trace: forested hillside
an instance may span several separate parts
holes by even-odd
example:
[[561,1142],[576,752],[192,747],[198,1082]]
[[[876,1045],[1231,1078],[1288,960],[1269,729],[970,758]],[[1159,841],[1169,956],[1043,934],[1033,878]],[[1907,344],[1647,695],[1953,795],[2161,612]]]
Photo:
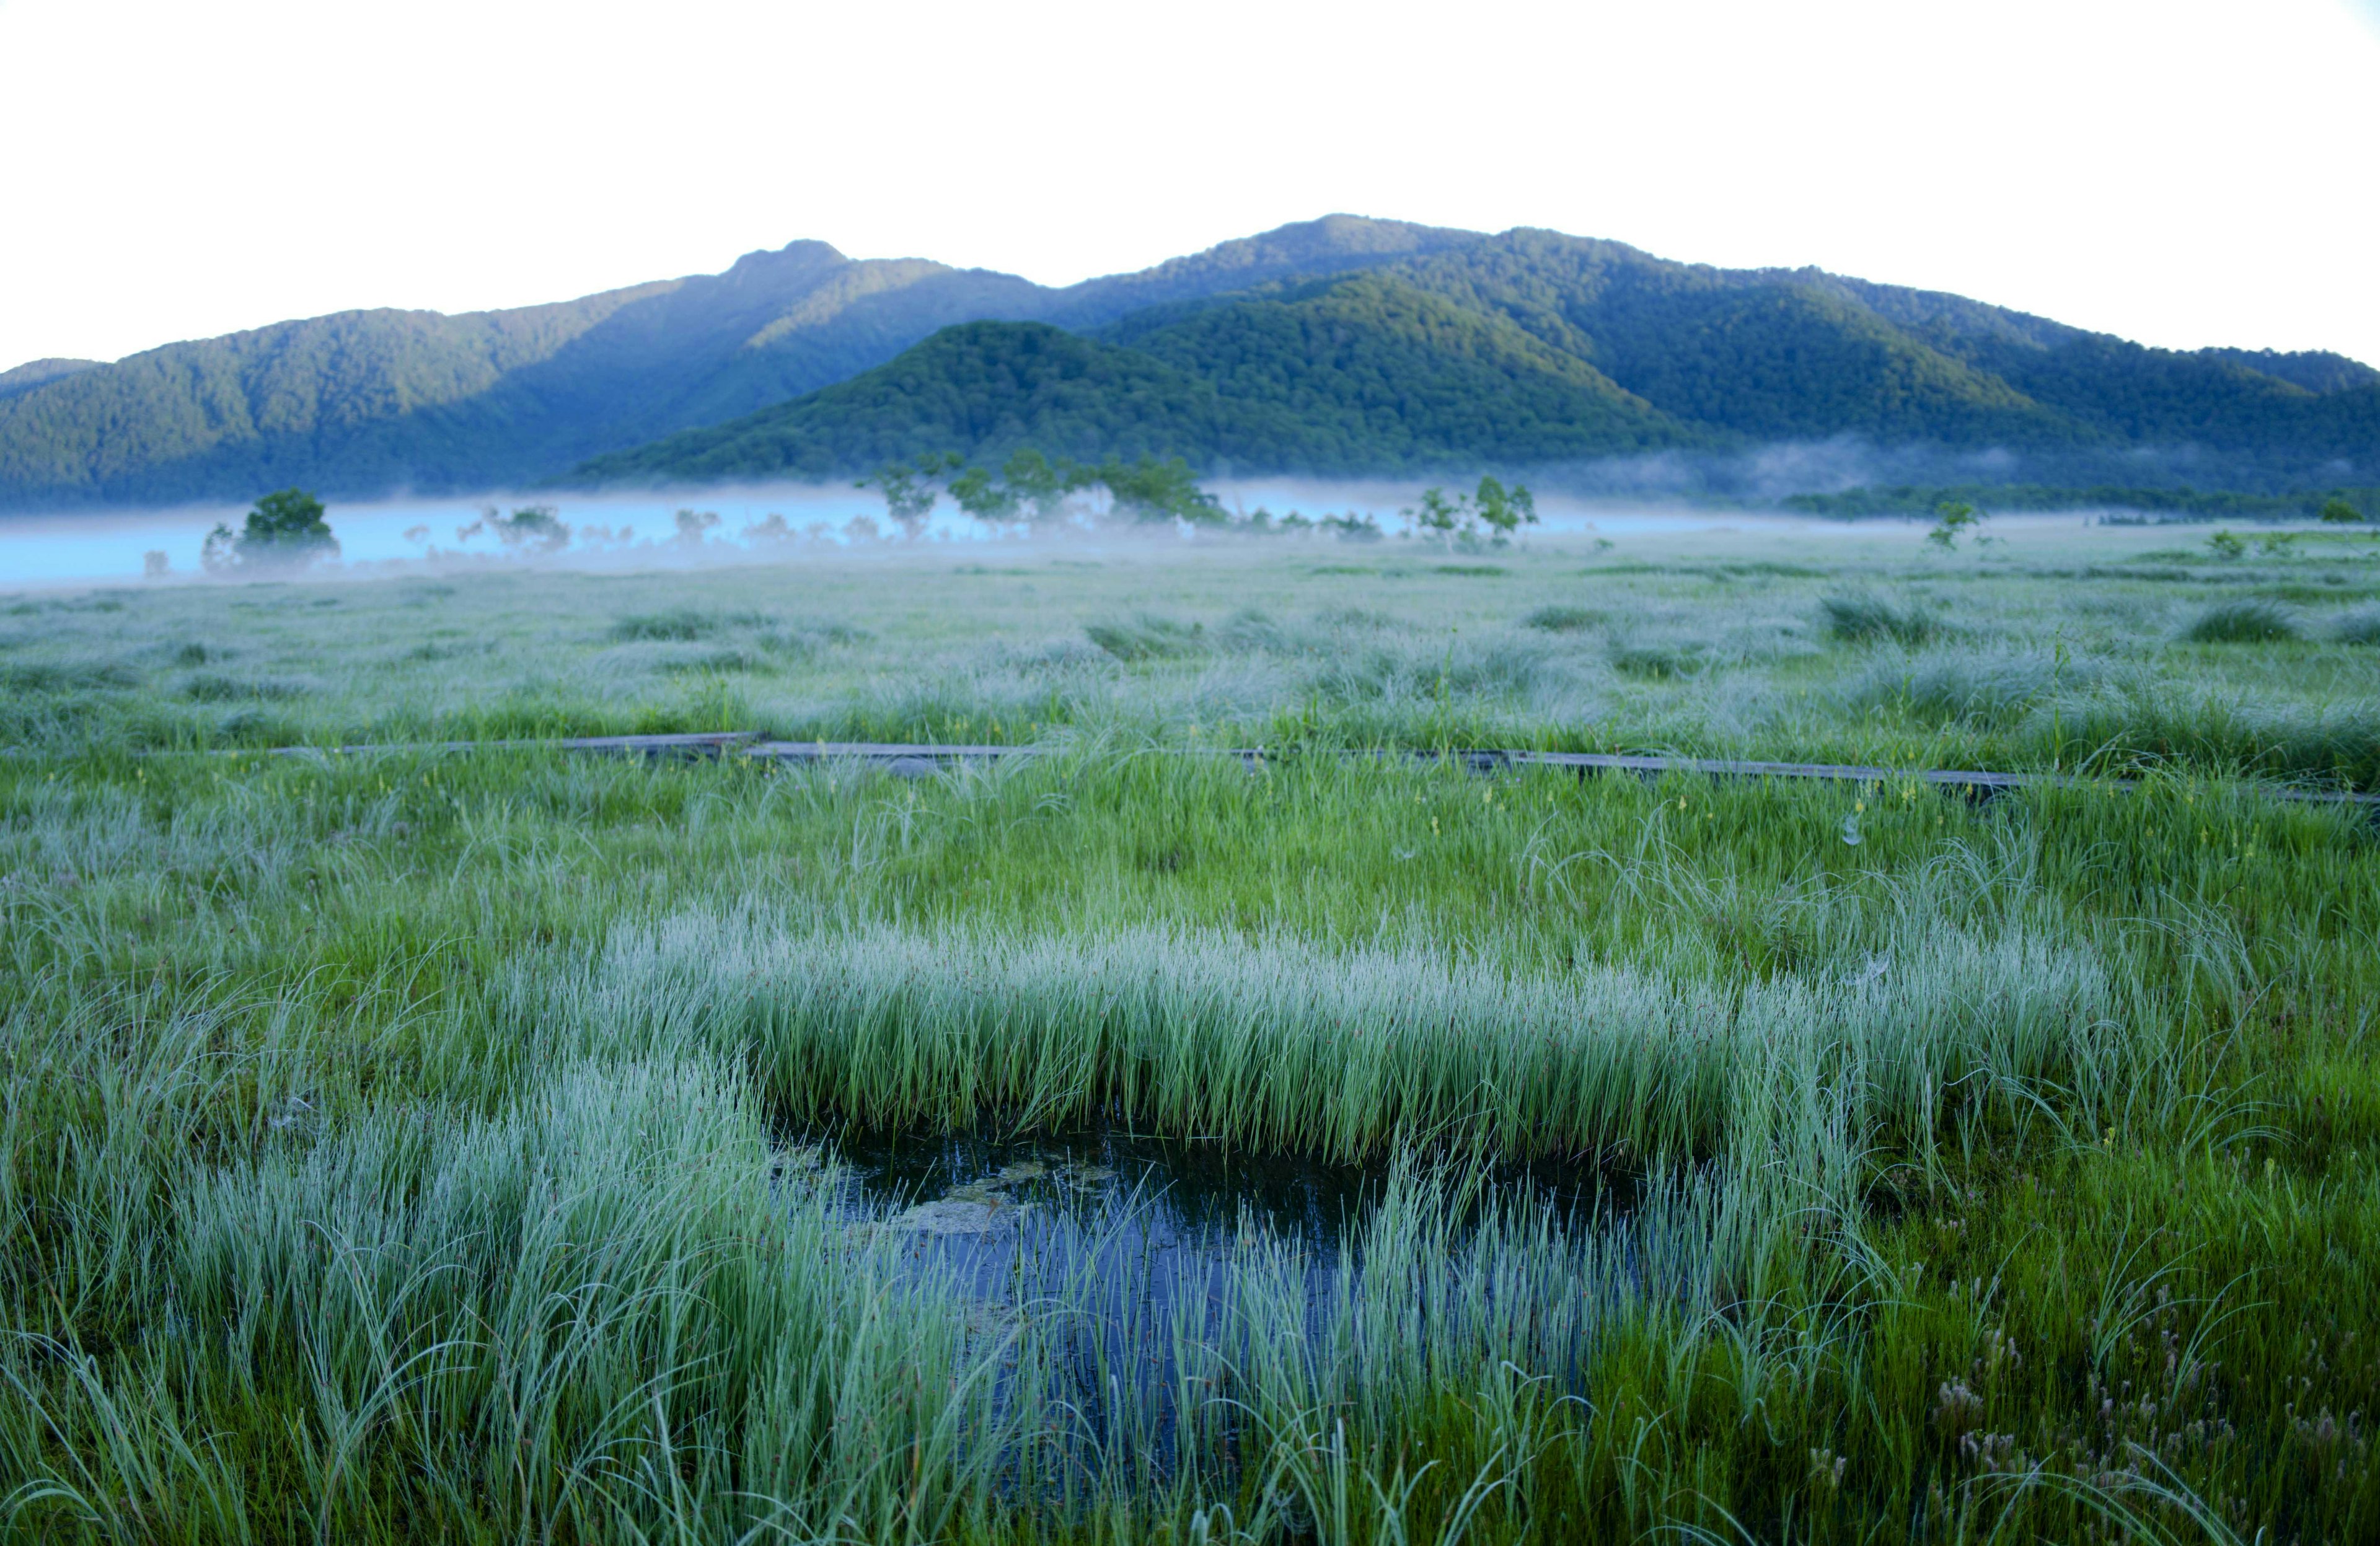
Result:
[[[1663,260],[1624,245],[1524,228],[1493,236],[1333,215],[1066,289],[917,260],[856,261],[816,241],[746,257],[723,274],[660,282],[550,306],[480,314],[356,311],[153,350],[111,365],[51,359],[0,374],[0,509],[242,498],[296,482],[338,496],[479,489],[552,479],[669,481],[843,474],[922,450],[991,455],[1026,444],[1073,456],[1179,454],[1202,470],[1352,473],[1576,464],[1618,453],[1834,441],[1947,453],[2006,449],[2014,478],[2138,481],[2137,453],[2182,453],[2197,484],[2268,491],[2380,480],[2380,371],[2332,354],[2155,349],[1968,299],[1806,271],[1729,271]],[[1032,329],[941,329],[990,320],[1042,324]]]
[[102,362],[87,360],[54,357],[35,360],[9,369],[0,371],[0,399],[6,399],[79,371],[98,367]]
[[249,497],[258,489],[297,481],[351,497],[394,489],[465,490],[533,482],[601,453],[783,402],[887,361],[943,326],[975,319],[1061,316],[1080,326],[1105,321],[1135,308],[1287,276],[1355,269],[1440,249],[1474,235],[1342,216],[1292,225],[1134,273],[1053,290],[1011,275],[916,260],[855,260],[815,240],[744,257],[723,274],[659,282],[550,306],[462,315],[383,310],[344,313],[155,349],[108,366],[60,372],[89,362],[42,361],[0,376],[0,509]]
[[[1113,453],[1180,455],[1199,469],[1342,474],[1540,465],[1655,449],[1722,449],[1834,439],[2071,458],[2192,447],[2219,454],[2193,473],[2219,486],[2228,469],[2327,486],[2380,455],[2380,376],[2339,356],[2159,351],[1955,296],[1898,289],[1809,272],[1732,272],[1669,262],[1621,245],[1524,230],[1460,243],[1334,278],[1266,284],[1129,312],[1093,335],[1146,357],[1075,378],[1060,403],[1038,377],[986,366],[1011,335],[978,332],[932,342],[870,377],[727,424],[588,463],[577,482],[751,479],[867,469],[880,455],[947,451],[993,458],[1021,444],[1082,457]],[[1166,393],[1149,391],[1156,364],[1172,368]]]
[[1506,321],[1456,307],[1383,274],[1362,274],[1257,300],[1142,312],[1093,338],[1042,324],[976,323],[949,329],[887,365],[829,389],[734,422],[589,462],[572,482],[814,477],[946,451],[993,461],[1025,446],[1075,459],[1182,455],[1196,465],[1346,474],[1552,460],[1671,446],[1714,445],[1720,439],[1670,418],[1578,360],[1547,348]]

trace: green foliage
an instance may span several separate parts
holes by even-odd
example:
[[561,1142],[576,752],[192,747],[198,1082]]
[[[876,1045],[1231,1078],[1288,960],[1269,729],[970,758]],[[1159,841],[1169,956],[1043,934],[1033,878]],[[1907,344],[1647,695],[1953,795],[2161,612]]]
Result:
[[1411,534],[1435,544],[1476,545],[1481,525],[1487,526],[1492,546],[1504,547],[1520,525],[1537,522],[1534,495],[1525,486],[1515,484],[1509,489],[1493,476],[1483,477],[1475,495],[1458,491],[1451,495],[1436,485],[1424,489],[1416,505],[1399,512]]
[[[1196,525],[1221,525],[1226,517],[1215,497],[1199,489],[1186,463],[1177,457],[1162,461],[1145,455],[1131,463],[1111,459],[1098,465],[1077,464],[1062,458],[1053,462],[1036,448],[1025,447],[1013,453],[996,475],[980,467],[966,467],[949,485],[955,501],[969,514],[994,525],[1022,518],[1042,526],[1071,518],[1087,518],[1087,511],[1075,503],[1075,495],[1104,490],[1111,517],[1140,522],[1178,520]],[[961,460],[953,453],[944,465],[957,465]]]
[[553,554],[568,547],[573,529],[560,519],[557,510],[552,505],[534,505],[517,509],[505,516],[493,507],[485,507],[479,520],[460,530],[458,537],[465,539],[485,529],[496,537],[504,551],[532,554]]
[[2325,501],[2320,508],[2319,518],[2325,523],[2343,524],[2362,523],[2365,518],[2363,512],[2342,498],[2334,498]]
[[1522,525],[1537,524],[1538,518],[1533,492],[1524,486],[1516,483],[1508,488],[1493,476],[1483,476],[1474,497],[1475,509],[1481,521],[1493,532],[1500,542],[1510,539]]
[[262,570],[301,568],[319,562],[334,561],[342,550],[324,518],[325,508],[322,501],[307,490],[292,488],[263,496],[249,513],[238,534],[219,522],[207,536],[202,551],[202,564],[209,572],[221,573],[234,569]]
[[906,539],[918,539],[941,496],[937,481],[964,468],[964,459],[953,453],[929,453],[909,462],[887,462],[872,477],[858,479],[855,488],[878,487],[885,500],[889,516]]
[[2257,519],[2279,519],[2313,515],[2335,503],[2355,512],[2351,498],[2380,508],[2380,489],[2280,494],[2263,494],[2182,488],[2148,488],[2110,485],[2078,487],[2014,484],[1994,485],[1862,487],[1838,493],[1790,495],[1779,501],[1785,508],[1815,515],[1843,517],[1929,514],[1945,502],[1986,503],[2001,511],[2123,510],[2181,515]]
[[2301,631],[2294,616],[2278,603],[2260,599],[2246,599],[2218,603],[2204,610],[2188,625],[2183,636],[2192,642],[2222,644],[2278,642],[2299,638]]
[[2244,556],[2247,546],[2242,538],[2228,530],[2219,530],[2207,537],[2206,545],[2214,558],[2225,561],[2235,561]]
[[1961,501],[1945,501],[1935,508],[1936,523],[1927,535],[1927,541],[1945,551],[1955,550],[1960,536],[1973,529],[1983,517],[1973,504]]
[[2334,627],[2334,635],[2339,643],[2364,646],[2380,645],[2380,606],[2367,606],[2339,616]]
[[[1215,497],[1199,489],[1186,461],[1177,456],[1161,461],[1145,455],[1130,464],[1109,460],[1097,469],[1095,480],[1108,489],[1117,513],[1142,520],[1172,519],[1198,525],[1219,525],[1225,517]],[[1293,513],[1287,520],[1304,522]]]

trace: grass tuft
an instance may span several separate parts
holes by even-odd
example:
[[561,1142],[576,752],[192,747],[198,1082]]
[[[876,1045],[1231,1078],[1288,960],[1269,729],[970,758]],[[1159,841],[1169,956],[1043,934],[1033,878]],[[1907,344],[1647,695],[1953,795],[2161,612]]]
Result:
[[1608,614],[1605,610],[1571,605],[1550,605],[1535,610],[1523,620],[1524,626],[1550,633],[1572,633],[1584,631],[1607,622]]
[[2295,640],[2301,635],[2295,615],[2277,602],[2261,599],[2240,599],[2217,603],[2204,610],[2185,628],[2182,636],[2190,642],[2206,644],[2269,643]]
[[1912,646],[1925,644],[1939,633],[1942,625],[1933,614],[1915,602],[1898,604],[1870,591],[1827,595],[1820,601],[1823,627],[1829,636],[1846,643],[1871,643],[1889,641]]
[[2331,635],[2339,643],[2361,646],[2380,645],[2380,606],[2367,606],[2343,614],[2335,621]]
[[1125,620],[1086,623],[1085,636],[1109,656],[1127,663],[1182,657],[1202,650],[1207,643],[1204,625],[1142,612]]

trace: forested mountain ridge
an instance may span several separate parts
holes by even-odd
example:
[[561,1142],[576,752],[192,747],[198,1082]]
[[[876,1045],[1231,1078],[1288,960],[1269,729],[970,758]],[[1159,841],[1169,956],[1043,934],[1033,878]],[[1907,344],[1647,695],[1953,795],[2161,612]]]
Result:
[[[1824,441],[2101,458],[2192,447],[2209,486],[2243,467],[2265,484],[2316,467],[2329,482],[2380,474],[2380,371],[2332,354],[2154,349],[1970,299],[1802,270],[1731,271],[1670,261],[1621,244],[1524,228],[1493,236],[1333,215],[1063,289],[919,260],[853,260],[818,241],[746,256],[723,273],[653,283],[548,306],[476,314],[356,311],[152,350],[112,365],[42,360],[0,376],[0,509],[249,497],[259,489],[298,482],[339,497],[481,489],[557,477],[722,478],[860,471],[881,447],[948,431],[944,451],[1037,442],[1053,453],[1096,432],[1212,470],[1345,473],[1574,462],[1629,452]],[[947,328],[990,320],[1057,325],[1099,346],[1070,351],[1023,333],[975,331],[914,358],[905,354]],[[964,392],[1010,393],[958,411]]]
[[[1467,234],[1340,216],[1287,227],[1134,273],[1052,290],[1015,276],[915,260],[850,260],[821,241],[747,255],[723,273],[647,284],[547,306],[459,315],[387,310],[340,313],[164,347],[0,393],[0,509],[249,497],[259,488],[298,481],[347,497],[401,489],[463,490],[536,481],[595,454],[793,398],[885,361],[942,327],[969,320],[1062,315],[1083,326],[1142,306],[1277,276],[1367,266],[1473,238]],[[0,380],[36,375],[55,362],[35,362]]]
[[[1814,270],[1726,271],[1658,260],[1625,245],[1519,229],[1407,266],[1414,283],[1467,305],[1499,310],[1556,346],[1577,354],[1670,414],[1759,438],[1817,438],[1851,432],[1879,441],[2035,449],[2191,444],[2311,457],[2380,455],[2380,373],[2337,356],[2155,349],[1953,295],[1873,284]],[[2333,391],[2311,392],[2291,376],[2333,383]],[[2268,356],[2277,374],[2246,363]]]
[[1503,320],[1469,311],[1377,271],[1221,304],[1152,308],[1089,336],[1038,323],[973,323],[947,329],[888,364],[832,387],[735,421],[589,461],[571,477],[577,483],[817,477],[947,451],[994,462],[1025,446],[1078,461],[1181,454],[1204,470],[1283,468],[1334,474],[1435,469],[1486,462],[1520,464],[1663,448],[1716,446],[1722,440],[1669,417],[1576,359],[1548,348]]
[[[1007,338],[983,332],[903,358],[856,394],[837,388],[718,428],[588,462],[572,481],[747,479],[864,470],[885,446],[994,458],[1022,444],[1074,454],[1090,425],[1204,470],[1353,473],[1545,464],[1658,449],[1721,449],[1855,436],[1874,443],[2106,456],[2189,445],[2297,466],[2380,455],[2380,376],[2337,356],[2269,356],[2277,369],[2331,385],[2325,393],[2241,362],[2241,351],[2160,351],[1953,296],[1871,284],[1815,271],[1725,271],[1661,260],[1622,244],[1519,230],[1424,249],[1347,275],[1268,283],[1128,312],[1092,335],[1171,368],[1176,394],[1202,382],[1222,406],[1184,417],[1172,395],[1140,399],[1164,412],[1144,422],[1125,399],[1091,404],[1097,379],[1147,385],[1149,368],[1114,360],[1057,400],[1040,389],[1002,398],[1012,377],[978,356]],[[946,368],[990,397],[959,417],[931,405],[954,400]],[[869,413],[901,428],[888,438],[860,428]]]
[[103,362],[72,358],[50,357],[31,361],[9,369],[0,371],[0,399],[5,399],[79,371],[100,367]]

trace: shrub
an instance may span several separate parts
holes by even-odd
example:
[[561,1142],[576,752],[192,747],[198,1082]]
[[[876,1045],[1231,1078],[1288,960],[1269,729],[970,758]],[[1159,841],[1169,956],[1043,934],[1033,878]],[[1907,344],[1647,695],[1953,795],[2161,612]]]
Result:
[[2368,606],[2344,614],[2334,623],[2334,637],[2342,644],[2369,646],[2380,645],[2380,606]]
[[1699,670],[1704,663],[1700,647],[1692,646],[1634,645],[1614,647],[1609,658],[1614,670],[1624,675],[1649,680],[1666,680],[1686,675]]
[[247,515],[242,530],[237,533],[219,522],[206,537],[201,554],[202,567],[211,574],[237,569],[298,568],[318,562],[338,560],[342,549],[324,520],[325,507],[320,500],[307,490],[292,488],[263,496]]
[[1130,620],[1091,623],[1084,630],[1091,642],[1114,658],[1127,662],[1183,656],[1202,648],[1206,641],[1202,623],[1184,624],[1177,621],[1142,612]]
[[2184,638],[2193,643],[2261,643],[2295,639],[2301,634],[2293,616],[2280,605],[2268,600],[2244,599],[2219,603],[2204,610],[2185,630]]
[[1524,626],[1553,633],[1568,633],[1583,631],[1602,622],[1608,614],[1600,610],[1574,606],[1550,605],[1534,610],[1524,621]]
[[2046,651],[1985,654],[1930,654],[1898,662],[1880,660],[1850,690],[1849,702],[1859,707],[1898,706],[1921,720],[1939,725],[1966,721],[1983,724],[2012,724],[2033,704],[2057,688],[2095,685],[2101,672],[2095,661],[2062,661]]
[[683,607],[661,612],[631,615],[617,620],[608,632],[613,640],[624,642],[648,641],[689,642],[713,637],[733,628],[767,626],[774,620],[762,613],[718,613]]
[[214,673],[202,672],[193,675],[184,683],[183,695],[191,702],[218,703],[254,699],[284,700],[305,696],[311,689],[305,683],[267,679],[239,680]]
[[1828,596],[1820,602],[1826,633],[1842,642],[1862,643],[1888,639],[1912,646],[1927,642],[1940,631],[1939,622],[1914,602],[1902,607],[1869,592]]

